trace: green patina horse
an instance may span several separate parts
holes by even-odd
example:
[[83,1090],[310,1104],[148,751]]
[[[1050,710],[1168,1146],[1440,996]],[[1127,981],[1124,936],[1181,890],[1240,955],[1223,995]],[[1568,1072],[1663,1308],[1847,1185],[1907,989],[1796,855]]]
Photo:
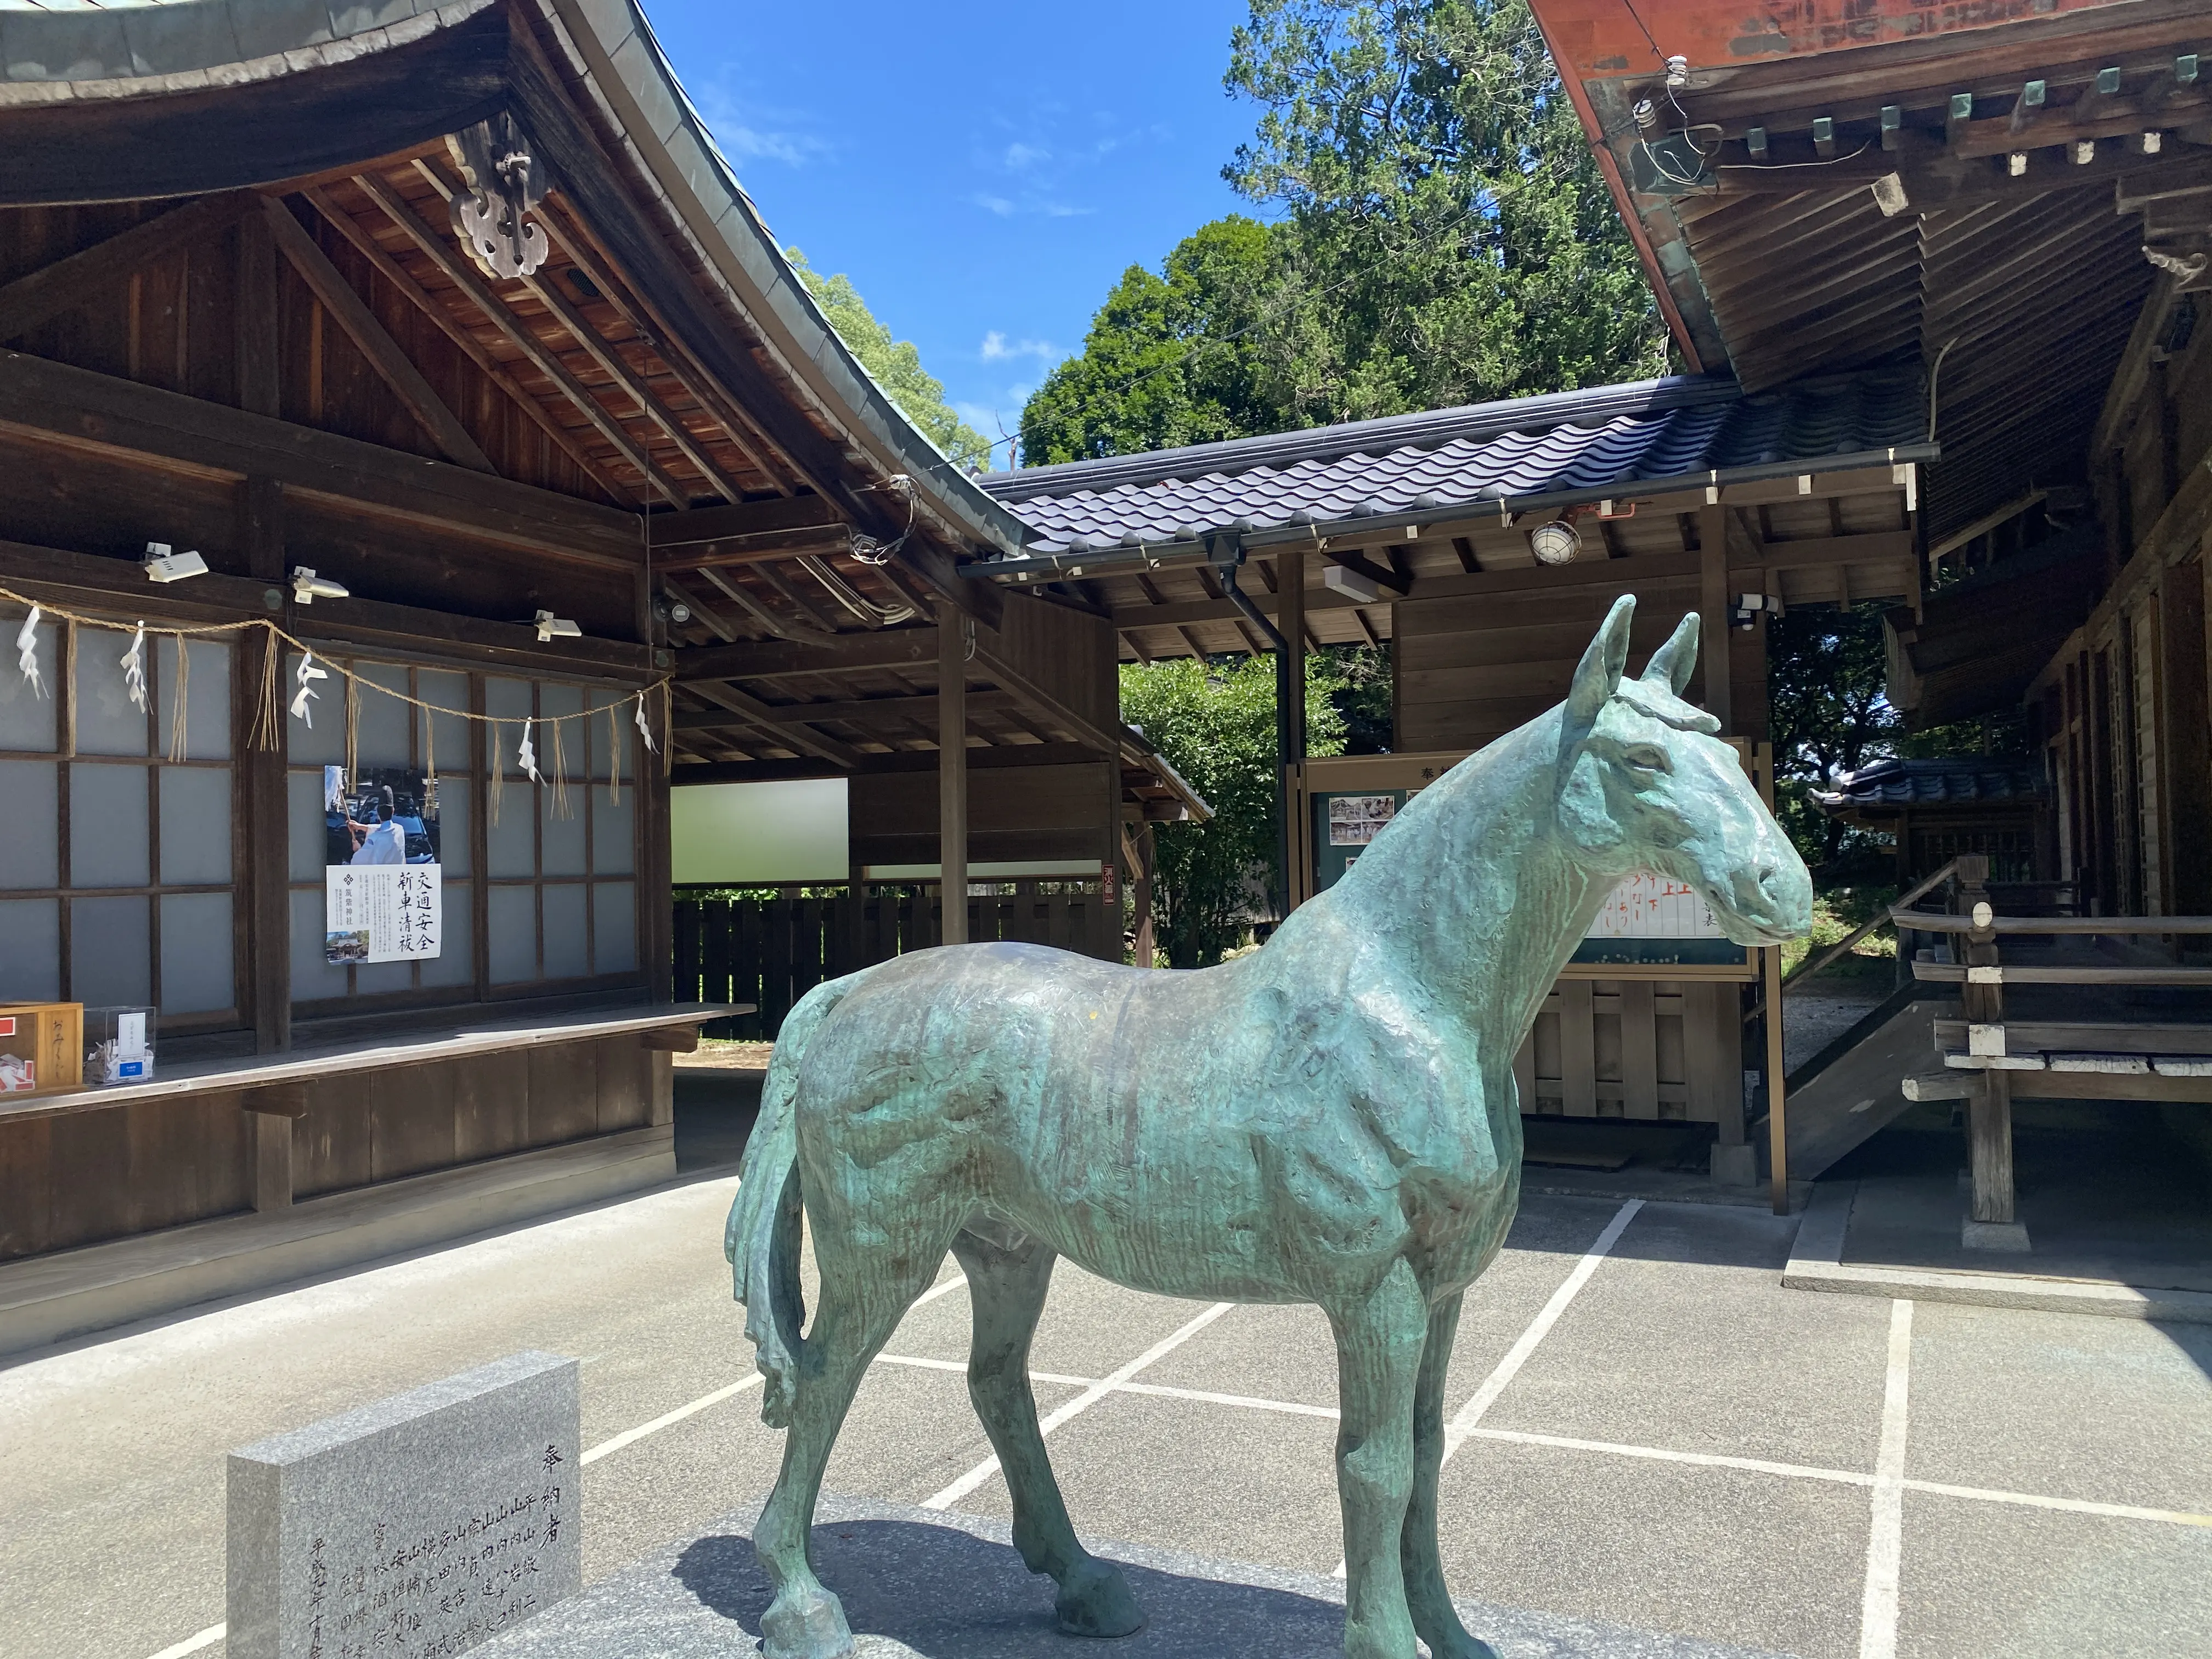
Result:
[[[764,1420],[788,1430],[781,1474],[755,1533],[776,1595],[763,1624],[768,1659],[837,1659],[853,1645],[840,1603],[813,1575],[806,1543],[824,1466],[864,1371],[951,1249],[972,1288],[971,1397],[1010,1483],[1015,1543],[1030,1570],[1053,1576],[1061,1629],[1110,1638],[1143,1622],[1120,1572],[1079,1545],[1048,1464],[1026,1371],[1030,1340],[1058,1255],[1127,1287],[1206,1301],[1316,1303],[1334,1327],[1342,1409],[1336,1449],[1347,1579],[1346,1653],[1352,1659],[1413,1659],[1417,1634],[1439,1659],[1489,1656],[1454,1613],[1436,1536],[1444,1382],[1463,1292],[1495,1258],[1517,1208],[1522,1133],[1512,1061],[1553,981],[1619,878],[1643,868],[1693,886],[1736,943],[1775,944],[1809,927],[1810,878],[1706,714],[1680,699],[1697,653],[1697,617],[1688,616],[1639,679],[1624,678],[1633,599],[1620,598],[1579,664],[1566,702],[1468,759],[1412,800],[1332,890],[1297,909],[1254,955],[1200,972],[1143,971],[1033,946],[994,944],[915,951],[815,989],[790,1014],[777,1045],[725,1241],[764,1380]],[[799,1271],[802,1206],[820,1269],[820,1300],[805,1339]]]

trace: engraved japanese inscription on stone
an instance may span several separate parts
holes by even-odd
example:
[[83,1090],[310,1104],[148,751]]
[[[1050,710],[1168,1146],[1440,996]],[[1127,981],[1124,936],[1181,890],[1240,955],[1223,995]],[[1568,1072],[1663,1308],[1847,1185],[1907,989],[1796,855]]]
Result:
[[580,1585],[577,1367],[573,1360],[528,1352],[232,1454],[228,1482],[228,1650],[234,1659],[452,1659],[576,1592]]

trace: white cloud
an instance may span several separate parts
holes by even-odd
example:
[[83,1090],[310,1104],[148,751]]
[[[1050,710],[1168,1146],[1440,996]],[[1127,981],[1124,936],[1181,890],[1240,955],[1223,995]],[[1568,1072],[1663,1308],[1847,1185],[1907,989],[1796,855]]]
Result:
[[834,146],[827,141],[801,129],[805,118],[790,112],[743,106],[725,85],[709,82],[702,86],[696,101],[715,141],[734,167],[757,161],[774,161],[797,168],[834,154]]
[[1032,357],[1048,363],[1062,355],[1059,349],[1048,342],[1030,338],[1011,343],[1002,331],[988,331],[980,349],[981,361],[988,362]]
[[970,198],[973,204],[996,216],[1003,217],[1011,216],[1017,211],[1015,204],[1004,198],[980,192]]
[[1051,159],[1051,151],[1043,146],[1017,142],[1007,145],[1001,156],[1002,164],[1009,170],[1020,171]]

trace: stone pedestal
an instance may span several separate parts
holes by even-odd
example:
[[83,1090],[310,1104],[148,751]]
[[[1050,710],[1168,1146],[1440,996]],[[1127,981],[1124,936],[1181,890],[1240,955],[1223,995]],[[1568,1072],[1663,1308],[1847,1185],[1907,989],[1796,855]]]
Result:
[[[1056,1631],[1050,1581],[1026,1571],[1000,1521],[824,1494],[810,1551],[823,1582],[841,1597],[856,1636],[855,1659],[1343,1659],[1343,1580],[1094,1540],[1094,1552],[1121,1565],[1148,1623],[1131,1637],[1091,1643]],[[477,1650],[478,1659],[757,1659],[760,1621],[771,1594],[750,1540],[754,1510],[733,1514]],[[1462,1620],[1504,1659],[1773,1659],[1735,1647],[1462,1601]]]

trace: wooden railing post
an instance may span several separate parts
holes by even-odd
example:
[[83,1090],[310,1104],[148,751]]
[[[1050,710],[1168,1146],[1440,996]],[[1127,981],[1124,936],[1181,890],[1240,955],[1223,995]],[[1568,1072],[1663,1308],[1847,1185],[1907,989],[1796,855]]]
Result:
[[[1972,1188],[1971,1222],[2010,1227],[2016,1224],[2014,1176],[2010,1075],[2007,1070],[1990,1066],[1980,1071],[1968,1104],[1968,1141]],[[1987,893],[1988,859],[1983,854],[1962,854],[1956,861],[1959,874],[1958,911],[1972,924],[1963,937],[1966,982],[1961,987],[1963,1009],[1971,1032],[1977,1025],[2003,1030],[2002,985],[1993,975],[1977,980],[1972,969],[2000,965],[1993,909]]]

